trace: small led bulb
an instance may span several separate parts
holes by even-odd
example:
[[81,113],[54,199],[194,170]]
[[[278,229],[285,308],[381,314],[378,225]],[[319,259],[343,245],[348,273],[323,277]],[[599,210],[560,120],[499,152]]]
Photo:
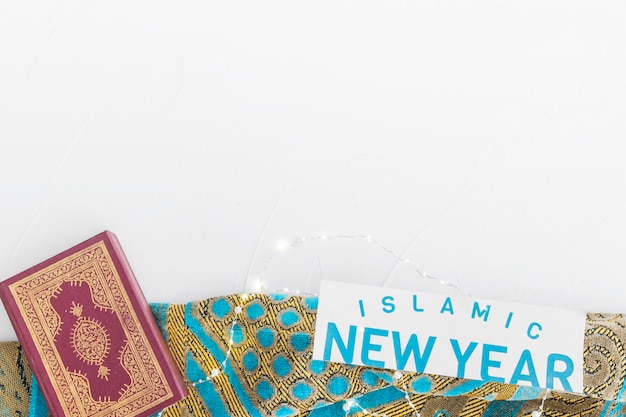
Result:
[[264,288],[262,279],[260,278],[258,279],[257,279],[253,285],[253,288],[254,292],[262,292]]

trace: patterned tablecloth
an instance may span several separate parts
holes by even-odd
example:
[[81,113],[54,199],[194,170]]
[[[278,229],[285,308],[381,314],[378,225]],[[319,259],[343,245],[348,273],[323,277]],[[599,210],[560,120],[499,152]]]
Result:
[[[283,417],[298,416],[323,417],[352,415],[445,417],[464,416],[528,416],[543,405],[544,416],[616,416],[626,414],[625,378],[626,374],[626,319],[621,315],[588,314],[585,334],[584,367],[585,395],[575,395],[527,387],[414,373],[396,373],[392,371],[312,360],[312,345],[317,306],[317,297],[283,294],[238,294],[182,304],[153,304],[152,309],[177,364],[186,377],[191,392],[188,397],[159,413],[162,417],[195,416],[270,416]],[[47,410],[35,381],[31,384],[30,370],[17,342],[0,343],[0,416],[46,416]]]

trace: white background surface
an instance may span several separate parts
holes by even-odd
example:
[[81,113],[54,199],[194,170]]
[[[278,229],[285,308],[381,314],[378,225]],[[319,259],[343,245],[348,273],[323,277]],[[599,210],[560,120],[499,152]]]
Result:
[[[5,279],[107,228],[117,234],[149,301],[182,302],[252,289],[265,269],[265,287],[317,292],[320,277],[417,290],[433,286],[379,247],[354,239],[326,239],[287,250],[265,267],[280,241],[319,235],[369,235],[417,267],[477,297],[605,312],[625,312],[626,142],[626,5],[620,1],[420,1],[272,1],[86,2],[82,1],[0,2],[0,278]],[[16,338],[4,311],[0,310],[0,340]]]

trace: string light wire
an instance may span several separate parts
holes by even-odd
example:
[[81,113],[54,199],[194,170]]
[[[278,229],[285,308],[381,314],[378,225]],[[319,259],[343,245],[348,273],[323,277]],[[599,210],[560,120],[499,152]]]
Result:
[[[323,234],[312,236],[302,236],[290,242],[286,241],[280,241],[277,245],[277,249],[268,257],[258,278],[250,290],[261,293],[266,292],[265,279],[269,269],[276,258],[291,249],[315,242],[330,240],[350,240],[362,242],[373,246],[387,253],[395,259],[396,263],[402,263],[418,274],[421,278],[435,282],[441,285],[450,287],[468,298],[473,298],[471,294],[462,290],[459,286],[453,283],[428,274],[416,266],[408,259],[400,256],[395,251],[376,240],[370,235],[328,235]],[[244,287],[244,291],[248,291],[248,286],[250,277],[247,277]],[[384,287],[388,284],[389,276],[384,281],[382,285]]]
[[402,379],[404,375],[401,371],[395,371],[393,375],[393,379],[400,383],[401,380],[402,382],[402,390],[404,394],[404,397],[414,412],[416,417],[421,417],[421,415],[412,401],[409,394],[408,389],[405,382]]
[[[302,246],[310,243],[329,240],[351,240],[363,242],[374,246],[387,253],[395,259],[396,264],[400,263],[404,264],[416,273],[423,279],[432,281],[444,286],[450,287],[466,297],[473,298],[470,293],[462,290],[458,285],[429,274],[416,266],[408,259],[401,256],[390,248],[376,240],[370,235],[330,235],[322,234],[314,236],[302,236],[290,242],[284,241],[280,241],[277,245],[277,250],[272,253],[267,259],[253,289],[256,292],[265,292],[265,279],[270,268],[275,259],[290,249]],[[401,384],[405,399],[413,410],[416,417],[421,417],[420,413],[411,399],[406,384],[402,379],[403,375],[399,370],[394,373],[394,379],[397,383],[397,385]],[[342,406],[347,416],[354,405],[360,408],[363,414],[378,416],[361,407],[356,400],[351,398]],[[546,390],[545,394],[540,405],[539,409],[532,412],[532,417],[541,417],[543,413],[546,400],[550,390]],[[386,287],[392,275],[388,275],[382,283],[382,287]],[[246,290],[247,289],[250,276],[248,276],[245,283]],[[289,292],[288,288],[284,288],[283,292]],[[319,263],[319,258],[315,261]]]
[[350,414],[352,409],[356,407],[359,411],[365,415],[369,415],[375,417],[387,417],[387,414],[378,414],[369,410],[369,409],[362,407],[356,399],[352,398],[347,398],[349,399],[344,400],[344,403],[342,407],[346,417]]
[[[426,273],[411,263],[409,259],[401,257],[393,250],[373,239],[371,235],[323,235],[300,237],[291,242],[282,241],[278,243],[277,248],[267,259],[255,285],[250,289],[255,293],[266,293],[265,280],[268,271],[276,257],[290,249],[314,242],[328,240],[354,240],[373,245],[392,256],[396,262],[405,264],[422,278],[433,281],[452,288],[466,297],[473,298],[468,292],[464,292],[459,286],[455,284]],[[218,365],[221,369],[215,368],[211,371],[210,375],[203,379],[191,383],[193,387],[210,381],[220,375],[221,371],[225,369],[228,360],[232,354],[232,347],[234,343],[234,335],[237,318],[243,309],[238,305],[235,309],[235,317],[230,325],[228,347],[224,360]],[[414,412],[416,417],[422,417],[410,397],[408,389],[404,381],[402,372],[397,371],[392,375],[397,387],[401,387],[405,399]],[[350,414],[352,409],[356,407],[361,413],[375,417],[388,417],[384,414],[378,414],[362,407],[356,399],[349,398],[344,401],[342,408],[346,416]],[[538,410],[532,411],[532,417],[542,417],[546,400],[550,390],[546,390]],[[248,289],[249,277],[247,277],[242,300],[249,298]],[[285,287],[282,292],[300,294],[299,290],[291,291]],[[387,285],[389,278],[388,276],[383,283],[383,287]],[[163,410],[157,415],[162,417]]]
[[545,403],[549,394],[551,393],[550,389],[546,389],[540,405],[538,409],[539,410],[535,410],[531,413],[532,417],[541,417],[544,411]]

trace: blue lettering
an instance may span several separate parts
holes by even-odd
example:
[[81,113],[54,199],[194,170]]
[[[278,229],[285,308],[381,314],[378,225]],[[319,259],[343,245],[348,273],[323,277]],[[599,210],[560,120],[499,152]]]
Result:
[[[548,356],[547,365],[546,388],[550,389],[554,389],[554,378],[559,379],[564,390],[569,391],[573,391],[567,379],[574,372],[574,365],[572,360],[569,356],[553,353]],[[565,364],[565,370],[561,371],[556,371],[555,369],[557,361]]]
[[361,317],[365,317],[365,313],[364,308],[363,301],[364,300],[360,299],[357,301],[359,302],[359,306],[361,315]]
[[329,322],[327,326],[327,331],[324,351],[323,360],[326,361],[330,361],[333,342],[334,341],[345,363],[352,365],[353,359],[357,327],[353,325],[350,326],[347,347],[344,342],[334,322]]
[[363,365],[367,366],[383,368],[385,365],[384,361],[373,360],[369,358],[369,351],[381,352],[382,346],[383,345],[371,343],[371,336],[382,336],[387,337],[389,332],[386,330],[366,327],[364,331],[363,342],[361,353],[361,361]]
[[415,365],[416,372],[423,373],[433,349],[436,340],[436,336],[429,336],[424,352],[420,352],[417,335],[413,334],[412,333],[403,353],[401,346],[400,333],[395,331],[392,332],[392,333],[396,363],[396,368],[399,370],[404,370],[412,352]]
[[461,352],[458,340],[454,339],[450,339],[451,344],[458,364],[457,371],[457,378],[464,378],[465,372],[466,363],[478,344],[475,342],[470,342],[470,343],[464,352]]
[[472,316],[470,317],[475,318],[477,314],[479,318],[483,316],[484,316],[483,321],[487,322],[490,309],[490,305],[488,305],[482,310],[480,309],[480,305],[475,301],[473,305]]
[[[510,382],[512,384],[517,384],[521,381],[526,381],[530,382],[532,387],[539,387],[539,384],[531,354],[529,350],[524,350],[520,356],[520,358],[515,368],[512,376]],[[525,366],[529,373],[522,373]]]
[[452,304],[450,296],[449,298],[448,296],[444,302],[444,303],[440,312],[442,314],[447,311],[448,312],[452,315],[454,315],[453,305]]
[[[529,325],[529,326],[527,330],[527,336],[532,339],[536,339],[540,336],[539,332],[542,331],[542,327],[540,323],[534,322]],[[536,333],[532,333],[532,328],[537,328],[537,332]]]
[[417,301],[418,301],[417,296],[418,295],[413,295],[413,310],[416,312],[422,312],[425,310],[422,308],[418,308]]
[[503,346],[488,344],[484,344],[483,347],[482,357],[481,372],[481,376],[482,380],[486,381],[499,382],[504,383],[506,379],[489,375],[489,368],[500,368],[501,362],[496,360],[492,360],[490,356],[492,352],[501,353],[507,353],[507,347]]
[[512,317],[513,317],[513,312],[510,312],[507,318],[506,325],[505,323],[505,328],[508,329],[510,325]]
[[395,305],[393,304],[394,298],[391,296],[384,296],[381,301],[383,305],[384,306],[382,310],[386,313],[390,313],[394,311],[395,309]]

